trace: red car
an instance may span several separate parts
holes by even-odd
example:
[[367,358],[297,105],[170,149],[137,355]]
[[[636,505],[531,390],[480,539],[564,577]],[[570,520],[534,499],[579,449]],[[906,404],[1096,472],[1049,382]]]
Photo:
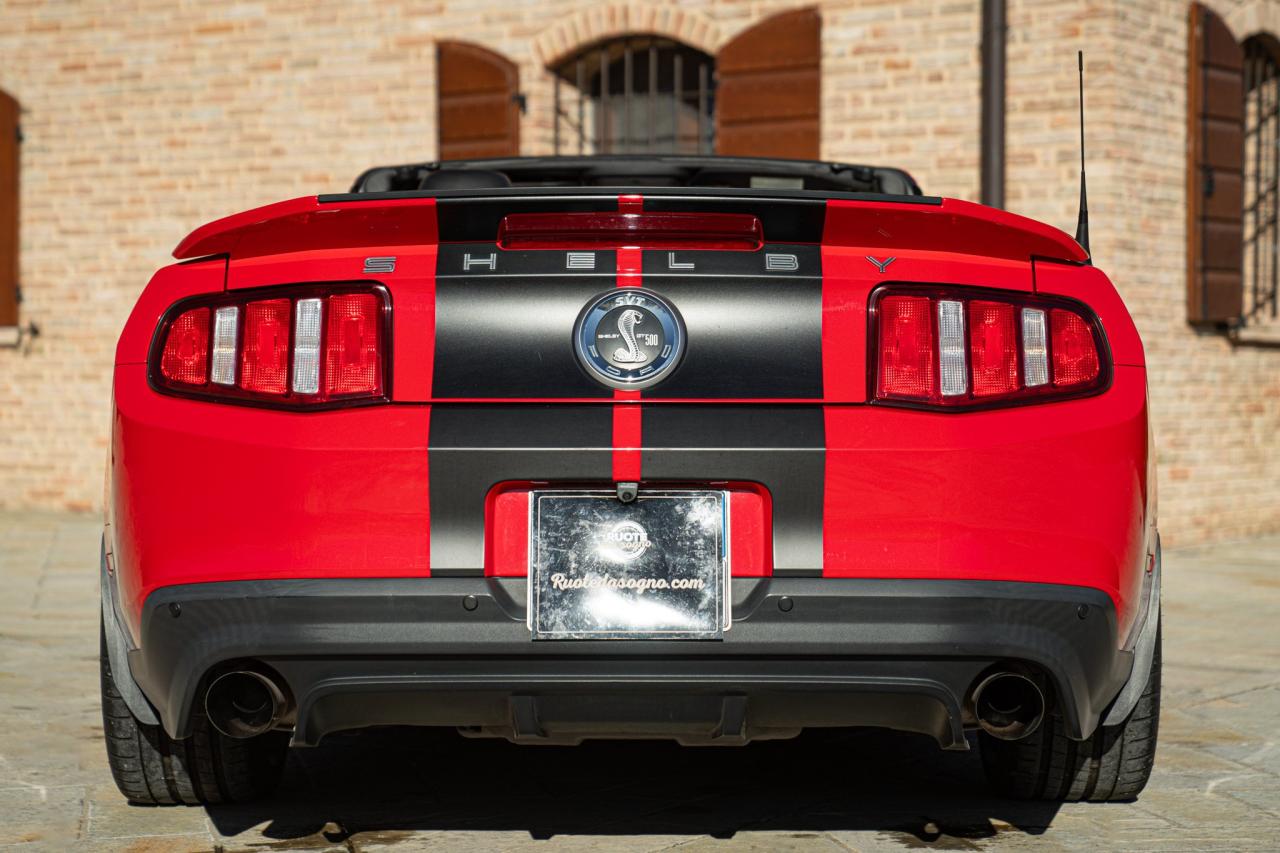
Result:
[[792,737],[807,727],[875,726],[925,734],[952,751],[978,744],[993,787],[1013,797],[1116,801],[1136,797],[1151,773],[1158,713],[1160,560],[1143,344],[1115,289],[1077,242],[1056,229],[997,209],[924,195],[903,171],[818,162],[650,156],[470,161],[371,169],[349,194],[300,198],[229,217],[195,230],[143,291],[118,341],[102,567],[103,703],[109,758],[119,790],[136,803],[201,803],[254,798],[275,782],[288,746],[314,746],[331,732],[387,724],[453,727],[468,736],[568,745],[594,738],[666,738],[697,745]]

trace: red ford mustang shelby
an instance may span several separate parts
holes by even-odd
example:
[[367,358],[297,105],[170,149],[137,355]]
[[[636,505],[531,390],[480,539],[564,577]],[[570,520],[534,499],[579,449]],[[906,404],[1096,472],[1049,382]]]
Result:
[[978,744],[993,787],[1017,798],[1115,800],[1135,797],[1152,769],[1159,696],[1159,551],[1143,345],[1115,289],[1078,243],[1050,226],[972,203],[924,196],[905,172],[840,164],[701,157],[604,157],[474,161],[371,169],[350,194],[300,198],[223,219],[194,231],[142,293],[118,343],[102,578],[102,692],[108,750],[117,785],[130,800],[148,803],[242,801],[269,789],[290,746],[316,745],[328,732],[388,724],[454,727],[468,736],[571,745],[590,738],[670,738],[693,745],[792,737],[806,727],[877,726],[925,734],[952,751]]

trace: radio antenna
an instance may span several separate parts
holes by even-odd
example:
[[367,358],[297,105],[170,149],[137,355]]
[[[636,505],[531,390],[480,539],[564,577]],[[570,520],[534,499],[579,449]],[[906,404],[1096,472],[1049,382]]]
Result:
[[1091,253],[1090,249],[1085,162],[1085,139],[1083,69],[1083,52],[1081,49],[1078,53],[1079,105],[1080,148],[1081,165],[1080,172],[1080,191],[1078,217],[1075,240],[1084,250],[1089,257],[1086,263],[1091,263]]

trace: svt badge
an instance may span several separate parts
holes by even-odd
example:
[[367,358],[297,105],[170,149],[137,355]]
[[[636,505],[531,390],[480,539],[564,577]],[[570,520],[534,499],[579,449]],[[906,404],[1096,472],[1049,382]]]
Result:
[[684,351],[686,334],[682,318],[671,305],[652,292],[637,287],[609,291],[595,298],[581,313],[575,327],[575,349],[580,362],[590,375],[607,386],[622,389],[637,389],[649,387],[662,380],[678,363]]

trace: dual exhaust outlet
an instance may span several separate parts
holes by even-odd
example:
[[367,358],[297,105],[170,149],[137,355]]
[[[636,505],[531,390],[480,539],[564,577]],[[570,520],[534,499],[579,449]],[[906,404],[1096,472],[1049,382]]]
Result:
[[[221,733],[232,738],[243,739],[263,734],[275,728],[292,710],[292,703],[286,692],[273,677],[255,670],[236,670],[222,674],[211,683],[205,695],[205,710],[212,725]],[[980,727],[991,736],[1003,740],[1017,740],[1033,734],[1042,723],[1046,709],[1045,696],[1035,680],[1023,673],[1014,671],[995,671],[979,681],[971,695],[974,714]]]
[[1014,671],[995,671],[978,682],[972,693],[972,702],[975,716],[981,729],[993,737],[1003,740],[1018,740],[1033,734],[1042,723],[1046,709],[1046,700],[1043,692],[1035,680],[1023,673]]
[[235,670],[220,675],[210,684],[205,696],[205,711],[212,726],[225,736],[238,739],[250,738],[271,731],[293,708],[287,693],[272,676],[253,670]]

